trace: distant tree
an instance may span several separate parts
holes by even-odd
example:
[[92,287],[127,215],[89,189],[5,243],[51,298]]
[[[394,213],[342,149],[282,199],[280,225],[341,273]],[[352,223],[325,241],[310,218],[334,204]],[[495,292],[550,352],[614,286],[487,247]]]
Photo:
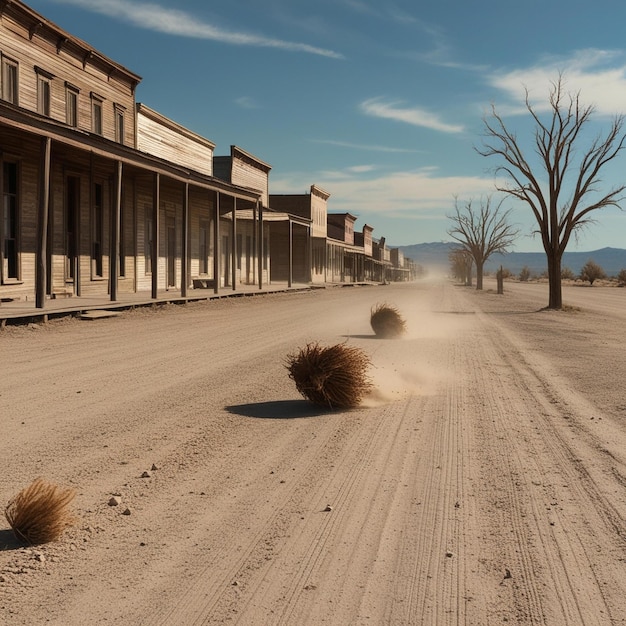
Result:
[[481,201],[479,207],[475,207],[472,200],[467,201],[462,207],[455,199],[455,212],[447,217],[453,222],[447,233],[460,244],[464,250],[470,254],[476,267],[476,290],[483,290],[483,272],[484,264],[491,255],[496,252],[506,252],[518,235],[518,230],[507,222],[511,210],[502,211],[502,200],[494,206],[490,195],[485,200]]
[[622,130],[624,119],[622,115],[615,117],[606,135],[596,137],[585,147],[586,128],[595,108],[582,105],[578,94],[564,94],[564,80],[561,74],[553,84],[549,97],[549,112],[546,123],[539,117],[539,110],[530,104],[528,90],[526,90],[525,105],[534,123],[534,150],[539,158],[536,168],[529,163],[516,134],[508,129],[504,121],[492,105],[492,116],[484,121],[486,139],[483,148],[476,151],[483,156],[497,156],[505,162],[495,170],[507,177],[508,183],[496,185],[497,189],[527,204],[534,214],[547,258],[549,286],[549,309],[562,309],[561,260],[572,235],[591,222],[590,213],[608,206],[618,206],[626,185],[620,185],[605,195],[598,193],[601,170],[622,151],[625,139]]
[[581,269],[580,275],[580,279],[584,281],[589,281],[592,286],[594,281],[598,279],[606,279],[606,274],[603,268],[591,259],[589,259]]
[[617,278],[619,286],[626,286],[626,268],[622,268],[618,274],[617,273]]
[[531,274],[530,269],[528,266],[524,266],[521,270],[519,276],[519,280],[523,282],[527,282],[529,279]]
[[454,248],[449,253],[449,260],[453,277],[463,282],[467,286],[472,286],[472,276],[473,260],[470,254],[465,250],[461,248]]
[[564,280],[575,280],[576,277],[574,273],[569,267],[565,266],[561,268],[561,278]]

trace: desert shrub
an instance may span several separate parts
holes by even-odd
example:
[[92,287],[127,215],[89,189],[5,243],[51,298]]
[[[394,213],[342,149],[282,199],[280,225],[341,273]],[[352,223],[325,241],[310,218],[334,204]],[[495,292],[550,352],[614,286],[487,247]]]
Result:
[[348,346],[344,343],[322,348],[318,342],[313,342],[300,349],[297,353],[288,355],[286,366],[289,372],[289,376],[295,383],[298,390],[303,396],[314,404],[328,408],[353,408],[359,405],[364,396],[372,389],[373,385],[367,375],[367,370],[370,364],[369,358],[360,348]]
[[568,280],[575,280],[575,277],[576,279],[574,272],[568,267],[566,266],[561,268],[561,279]]
[[603,268],[591,259],[589,259],[581,269],[580,276],[581,280],[590,282],[590,285],[593,285],[593,282],[598,279],[606,279],[606,274]]
[[519,274],[519,280],[523,282],[527,282],[530,278],[531,272],[529,267],[528,266],[524,266],[521,270]]
[[622,268],[617,275],[617,278],[619,286],[626,286],[626,268]]
[[396,337],[402,335],[406,329],[406,323],[398,310],[394,305],[384,304],[378,304],[372,308],[370,319],[371,326],[377,336],[385,338]]
[[15,535],[20,541],[32,544],[41,544],[57,540],[68,525],[72,524],[74,519],[68,507],[75,495],[75,491],[71,489],[65,489],[39,478],[30,485],[22,490],[10,500],[5,509],[5,516]]

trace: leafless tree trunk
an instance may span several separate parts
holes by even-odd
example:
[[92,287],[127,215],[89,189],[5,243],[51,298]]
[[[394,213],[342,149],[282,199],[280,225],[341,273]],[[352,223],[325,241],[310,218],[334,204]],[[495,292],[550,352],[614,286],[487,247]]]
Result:
[[479,210],[475,208],[472,199],[461,206],[455,200],[455,213],[448,216],[453,224],[447,232],[452,238],[456,240],[473,259],[476,266],[476,290],[483,290],[483,271],[485,262],[494,252],[505,252],[511,245],[519,232],[508,222],[510,210],[502,211],[502,201],[494,206],[490,196],[486,200],[481,201]]
[[506,184],[495,186],[499,190],[527,204],[534,214],[547,258],[549,282],[549,309],[562,309],[561,260],[572,234],[593,221],[589,216],[593,211],[609,206],[618,206],[626,185],[620,185],[604,196],[598,192],[599,174],[603,167],[617,156],[624,146],[625,138],[622,134],[624,115],[615,116],[605,137],[597,136],[587,147],[581,146],[583,131],[592,117],[593,107],[581,105],[579,94],[565,94],[563,87],[563,77],[559,76],[550,93],[549,102],[550,113],[545,123],[540,119],[539,114],[531,104],[526,90],[525,105],[535,124],[534,150],[539,156],[539,164],[534,168],[528,163],[516,134],[508,130],[503,120],[493,106],[491,118],[484,120],[486,138],[483,148],[476,151],[483,156],[496,156],[505,162],[495,170],[509,179]]

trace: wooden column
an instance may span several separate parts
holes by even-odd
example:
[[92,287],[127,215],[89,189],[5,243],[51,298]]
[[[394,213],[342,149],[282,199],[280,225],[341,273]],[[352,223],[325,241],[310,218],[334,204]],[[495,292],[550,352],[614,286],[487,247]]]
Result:
[[312,282],[313,268],[313,254],[312,233],[312,229],[311,224],[308,224],[306,228],[307,238],[308,238],[307,253],[308,258],[307,261],[308,274],[307,279],[310,284]]
[[50,176],[51,146],[51,138],[43,137],[41,143],[38,200],[37,248],[36,253],[35,283],[36,287],[36,308],[44,308],[46,292],[47,266],[48,215],[49,211]]
[[117,161],[115,165],[114,188],[114,204],[111,219],[110,250],[109,269],[110,293],[110,301],[117,301],[118,282],[120,225],[121,207],[122,169],[122,161]]
[[288,287],[292,287],[293,269],[293,229],[292,220],[288,217]]
[[158,298],[158,271],[160,247],[159,243],[160,233],[160,174],[155,172],[153,183],[153,203],[152,212],[153,210],[152,220],[153,224],[151,257],[152,291],[151,296],[154,300]]
[[215,191],[214,226],[214,247],[213,266],[214,288],[214,293],[217,294],[219,290],[219,284],[221,279],[220,272],[220,193]]
[[236,196],[233,200],[232,218],[231,229],[231,274],[232,290],[236,290],[237,261],[237,242],[236,237],[237,233],[236,222],[236,216],[237,200]]
[[258,206],[258,211],[259,218],[258,229],[258,237],[259,241],[258,246],[258,271],[259,289],[263,289],[263,264],[265,252],[264,248],[263,225],[263,205],[259,201]]
[[186,298],[188,289],[189,277],[189,269],[188,265],[189,261],[189,205],[189,184],[185,183],[184,188],[182,208],[182,237],[181,270],[181,296]]
[[[258,226],[257,222],[258,208],[259,202],[257,200],[253,208],[253,243],[252,258],[255,259],[257,258],[258,250]],[[256,274],[258,267],[258,263],[255,267],[254,262],[252,263],[253,269],[253,283],[257,282],[256,278]]]

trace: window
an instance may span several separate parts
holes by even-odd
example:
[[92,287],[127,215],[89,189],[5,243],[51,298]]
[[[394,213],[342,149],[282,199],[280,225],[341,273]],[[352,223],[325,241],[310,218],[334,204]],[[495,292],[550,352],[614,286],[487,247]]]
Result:
[[122,189],[122,197],[120,209],[119,237],[118,246],[118,277],[126,277],[126,255],[125,251],[126,247],[125,226],[124,193]]
[[18,246],[19,213],[18,190],[18,167],[16,162],[4,162],[2,166],[2,179],[1,184],[3,200],[2,205],[2,235],[3,239],[1,276],[2,282],[19,279]]
[[[145,268],[145,274],[152,274],[152,258],[153,236],[153,220],[149,215],[145,221],[144,246]],[[153,210],[152,206],[146,205],[145,209],[147,214],[152,212]]]
[[13,104],[18,104],[18,67],[17,63],[3,56],[2,61],[2,71],[1,75],[2,93],[1,92],[2,99]]
[[209,274],[209,224],[204,220],[200,222],[199,235],[199,274]]
[[103,185],[99,183],[95,183],[93,190],[92,221],[92,250],[91,254],[92,264],[92,277],[103,277],[103,221],[104,217],[103,200]]
[[66,83],[66,121],[69,126],[76,127],[78,126],[78,102],[79,90],[76,88]]
[[37,75],[37,112],[41,114],[41,115],[50,116],[51,104],[51,83],[53,75],[35,66],[35,68]]
[[115,105],[115,110],[114,114],[115,120],[115,141],[122,144],[124,143],[124,114],[125,112],[122,106]]
[[92,132],[98,135],[103,135],[103,118],[102,113],[103,109],[102,106],[103,100],[92,92],[91,97],[92,125]]

